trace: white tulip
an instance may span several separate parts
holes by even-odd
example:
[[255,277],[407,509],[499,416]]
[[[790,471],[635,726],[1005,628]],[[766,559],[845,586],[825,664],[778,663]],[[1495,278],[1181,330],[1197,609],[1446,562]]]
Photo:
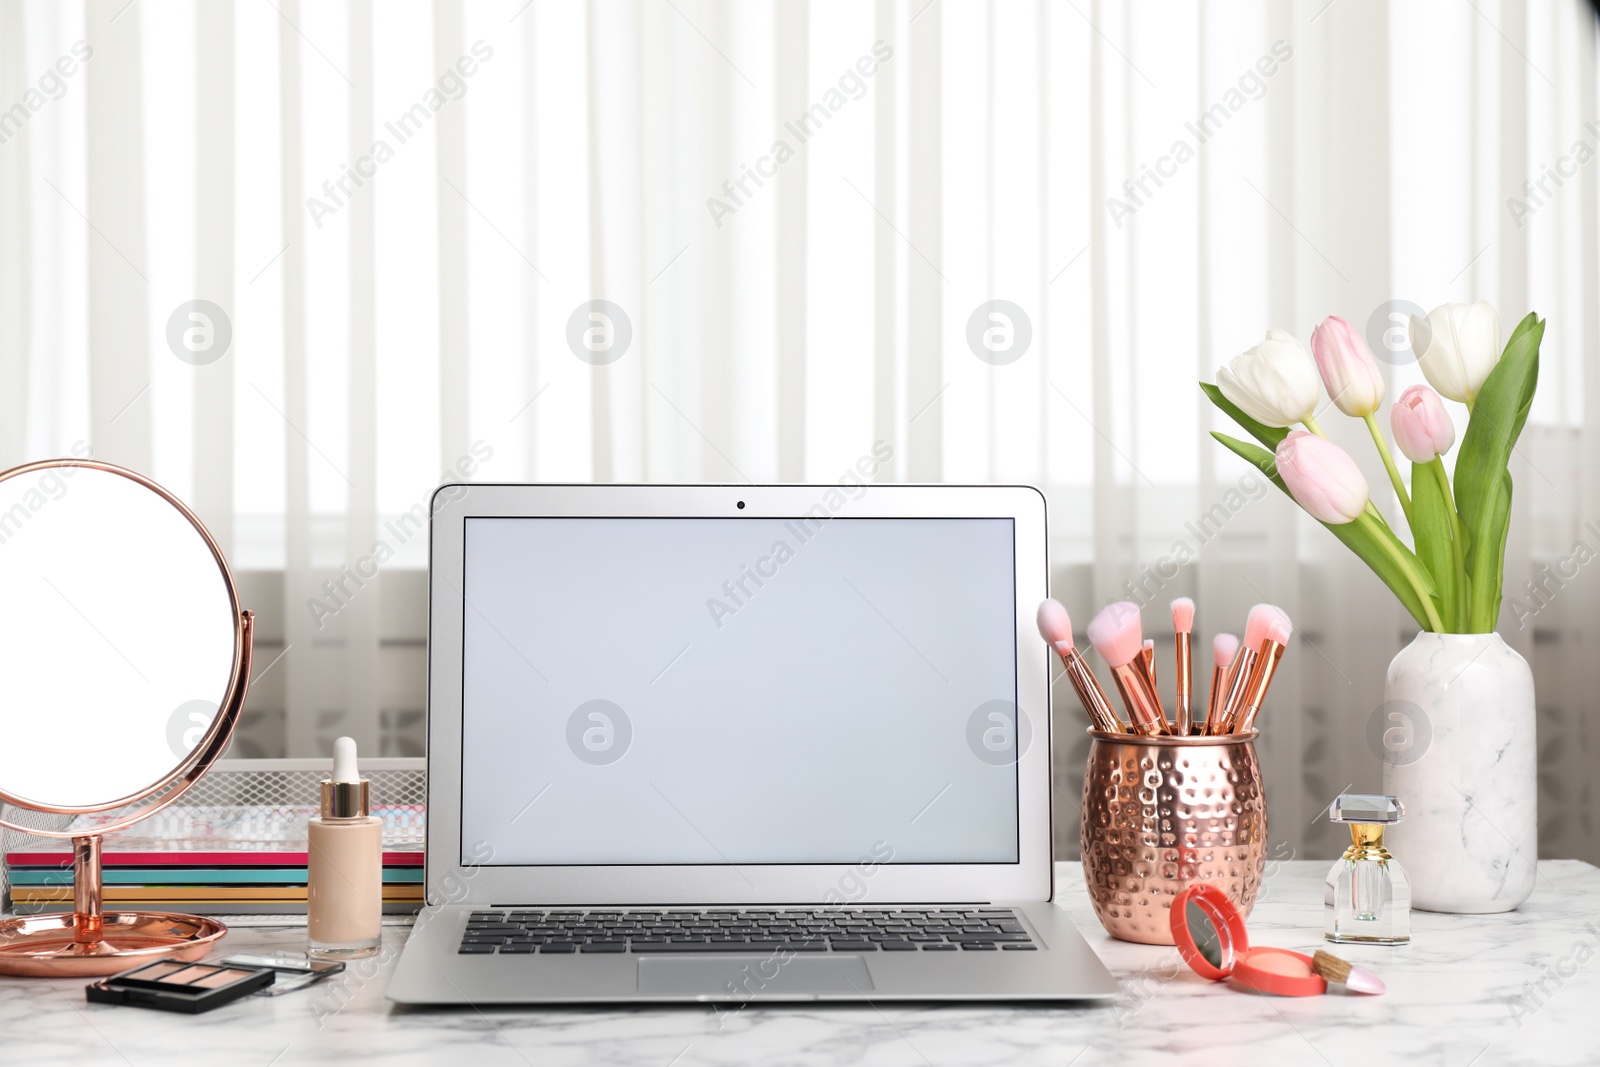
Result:
[[1497,313],[1486,301],[1480,300],[1472,304],[1450,303],[1442,305],[1430,311],[1425,322],[1413,316],[1410,326],[1410,339],[1424,375],[1436,391],[1449,399],[1464,403],[1472,403],[1501,356],[1500,330]]
[[1270,329],[1262,342],[1235,357],[1217,372],[1217,384],[1224,396],[1256,421],[1272,427],[1284,427],[1313,418],[1320,394],[1318,370],[1308,350],[1289,332]]

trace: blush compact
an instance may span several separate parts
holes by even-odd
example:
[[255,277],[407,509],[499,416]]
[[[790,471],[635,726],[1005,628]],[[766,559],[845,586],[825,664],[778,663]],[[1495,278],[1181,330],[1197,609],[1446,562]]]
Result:
[[1311,996],[1326,993],[1328,984],[1311,956],[1278,947],[1250,946],[1241,914],[1226,894],[1212,885],[1198,883],[1189,885],[1178,894],[1171,907],[1170,922],[1175,945],[1190,968],[1203,977],[1216,981],[1231,979],[1254,992],[1285,996]]
[[240,998],[273,983],[276,972],[271,968],[161,961],[105,978],[86,987],[86,995],[89,1002],[140,1006],[186,1013],[200,1013]]

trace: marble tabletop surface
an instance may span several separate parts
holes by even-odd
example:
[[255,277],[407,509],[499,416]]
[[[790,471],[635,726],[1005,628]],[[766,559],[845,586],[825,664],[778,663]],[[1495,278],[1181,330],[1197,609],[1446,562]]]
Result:
[[[1373,968],[1389,985],[1384,997],[1267,998],[1201,979],[1187,970],[1173,949],[1120,943],[1103,934],[1088,904],[1079,864],[1058,864],[1058,894],[1064,907],[1124,987],[1120,999],[1096,1006],[947,1005],[751,1006],[730,1014],[707,1006],[643,1008],[404,1010],[385,1001],[384,987],[407,929],[387,926],[381,957],[320,986],[272,998],[252,997],[197,1017],[85,1003],[82,980],[0,979],[0,1064],[142,1065],[469,1064],[478,1067],[616,1063],[668,1067],[769,1064],[953,1065],[1248,1064],[1408,1065],[1589,1064],[1600,1062],[1600,869],[1575,861],[1544,861],[1532,899],[1512,913],[1479,917],[1413,913],[1413,943],[1401,948],[1341,947],[1342,956]],[[1328,862],[1292,861],[1270,865],[1249,929],[1252,942],[1310,951],[1322,944],[1321,882]],[[304,928],[234,928],[223,951],[303,948]]]

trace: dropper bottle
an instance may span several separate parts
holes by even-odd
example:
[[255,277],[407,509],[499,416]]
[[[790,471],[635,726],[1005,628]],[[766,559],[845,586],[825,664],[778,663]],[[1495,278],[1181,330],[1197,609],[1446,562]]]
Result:
[[320,815],[308,820],[308,941],[312,956],[343,959],[367,957],[377,952],[381,939],[382,891],[382,820],[370,815],[368,781],[358,775],[356,742],[348,736],[336,740],[332,779],[322,781]]

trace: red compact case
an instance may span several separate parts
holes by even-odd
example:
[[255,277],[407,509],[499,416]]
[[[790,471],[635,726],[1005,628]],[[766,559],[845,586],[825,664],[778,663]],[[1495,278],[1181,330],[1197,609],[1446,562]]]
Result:
[[1301,953],[1273,947],[1250,947],[1243,918],[1228,896],[1211,884],[1190,884],[1175,897],[1170,912],[1170,924],[1175,944],[1186,963],[1199,975],[1217,982],[1230,977],[1255,992],[1284,996],[1311,996],[1326,993],[1328,983],[1313,970],[1313,959]]

